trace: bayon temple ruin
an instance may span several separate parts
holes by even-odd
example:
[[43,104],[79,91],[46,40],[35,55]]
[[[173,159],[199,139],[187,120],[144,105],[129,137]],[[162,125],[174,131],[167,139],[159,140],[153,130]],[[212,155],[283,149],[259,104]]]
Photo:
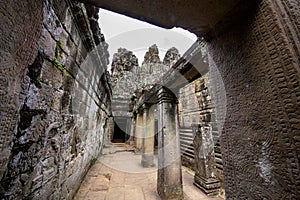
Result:
[[[300,42],[300,5],[298,0],[266,0],[244,1],[240,0],[212,1],[179,1],[175,0],[155,1],[61,0],[17,0],[0,2],[1,23],[0,34],[1,57],[0,90],[1,95],[0,142],[0,199],[92,199],[127,200],[160,199],[164,200],[183,199],[300,199],[300,194]],[[99,25],[99,8],[105,9],[144,21],[166,29],[181,27],[195,34],[198,38],[186,52],[179,52],[176,46],[168,49],[161,58],[158,45],[154,44],[147,49],[143,60],[139,62],[132,50],[121,47],[113,54],[108,51],[109,44]]]

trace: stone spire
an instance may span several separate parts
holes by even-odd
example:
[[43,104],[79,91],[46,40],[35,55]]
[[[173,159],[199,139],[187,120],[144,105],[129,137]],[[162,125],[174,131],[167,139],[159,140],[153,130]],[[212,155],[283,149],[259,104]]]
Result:
[[152,45],[150,48],[149,46],[148,53],[147,51],[144,57],[144,60],[142,64],[151,63],[161,63],[161,61],[159,57],[159,53],[158,48],[156,44]]
[[123,74],[124,71],[130,71],[132,68],[137,67],[138,67],[138,60],[136,56],[130,51],[124,48],[119,48],[117,54],[116,52],[113,56],[113,59],[111,67],[112,74],[113,76],[117,76],[121,74]]
[[174,47],[171,48],[167,51],[163,60],[163,64],[169,67],[171,67],[180,59],[180,55],[178,49]]

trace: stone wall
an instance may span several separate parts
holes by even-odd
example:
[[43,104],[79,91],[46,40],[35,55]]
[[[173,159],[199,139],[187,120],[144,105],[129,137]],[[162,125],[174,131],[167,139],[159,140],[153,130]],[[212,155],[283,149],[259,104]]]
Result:
[[179,99],[178,97],[179,105],[179,117],[180,133],[180,137],[182,156],[182,164],[194,170],[194,151],[193,140],[194,138],[192,128],[192,124],[199,124],[202,126],[209,126],[213,140],[214,144],[215,166],[213,166],[216,175],[222,182],[224,181],[223,174],[223,170],[222,157],[220,147],[219,133],[215,119],[215,115],[213,103],[211,97],[210,83],[209,78],[209,74],[207,73],[202,76],[196,80],[185,86],[179,90]]
[[83,177],[102,149],[104,133],[108,131],[107,119],[110,114],[110,102],[111,94],[106,67],[108,63],[108,57],[107,46],[97,24],[98,9],[79,3],[70,3],[70,1],[47,0],[41,1],[6,1],[0,3],[1,23],[1,54],[0,58],[1,68],[0,76],[1,82],[1,124],[0,128],[1,136],[0,144],[1,148],[0,173],[0,198],[15,199],[71,199],[79,186]]
[[122,76],[122,73],[128,71],[132,70],[134,67],[138,67],[138,60],[136,56],[130,51],[124,48],[119,48],[117,52],[113,55],[113,60],[111,66],[111,71],[112,77],[117,77],[115,78]]
[[112,81],[112,106],[113,116],[118,117],[116,116],[127,117],[131,117],[130,109],[131,99],[135,90],[137,90],[139,82],[138,74],[136,72],[137,68],[139,68],[137,59],[135,55],[130,51],[124,48],[120,48],[117,53],[113,55],[111,79]]
[[[114,54],[112,65],[112,72],[111,76],[112,84],[112,115],[113,113],[115,124],[128,136],[124,136],[125,140],[129,139],[129,135],[133,136],[134,132],[132,125],[135,121],[136,115],[132,113],[135,100],[145,91],[150,88],[159,81],[164,74],[169,69],[171,64],[176,62],[180,57],[178,50],[174,47],[168,50],[164,59],[164,64],[160,61],[158,49],[156,45],[152,45],[145,54],[143,62],[141,66],[138,65],[138,61],[136,57],[132,52],[122,48],[118,49],[118,52]],[[112,140],[113,135],[109,136]]]
[[138,66],[137,58],[129,51],[121,47],[116,54],[115,52],[112,67],[112,92],[113,96],[112,101],[112,111],[114,116],[131,117],[132,103],[132,98],[140,94],[145,90],[150,89],[153,85],[159,81],[166,71],[170,68],[170,64],[176,62],[180,57],[177,49],[174,47],[167,51],[165,61],[166,64],[163,64],[160,59],[158,53],[158,49],[156,45],[152,45],[145,54],[144,60],[142,65]]
[[[272,1],[265,0],[245,3],[241,3],[207,38],[210,58],[211,74],[211,80],[214,84],[214,92],[217,100],[216,104],[218,121],[224,121],[224,126],[221,130],[221,144],[223,156],[226,193],[227,199],[298,199],[300,195],[300,169],[299,165],[300,145],[299,140],[300,120],[299,97],[300,91],[299,60],[299,19],[300,12],[299,1],[295,0]],[[220,81],[219,72],[225,85],[226,99],[227,103],[220,97],[225,90],[220,90]]]

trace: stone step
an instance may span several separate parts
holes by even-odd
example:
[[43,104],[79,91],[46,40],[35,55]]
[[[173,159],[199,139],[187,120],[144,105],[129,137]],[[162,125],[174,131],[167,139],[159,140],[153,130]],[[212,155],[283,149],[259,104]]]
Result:
[[193,146],[193,141],[189,140],[185,140],[180,138],[180,143],[183,144]]
[[182,155],[189,158],[189,159],[193,159],[194,161],[195,156],[194,158],[194,154],[191,153],[186,151],[183,151]]
[[180,128],[180,132],[188,132],[192,133],[193,132],[191,128]]
[[187,145],[182,144],[181,147],[182,153],[184,151],[189,152],[193,154],[194,154],[194,148],[191,147]]
[[217,162],[218,164],[223,165],[223,163],[222,159],[221,159],[217,157],[215,157],[216,164]]
[[180,133],[180,137],[185,138],[192,140],[193,140],[193,135],[186,134],[182,133]]

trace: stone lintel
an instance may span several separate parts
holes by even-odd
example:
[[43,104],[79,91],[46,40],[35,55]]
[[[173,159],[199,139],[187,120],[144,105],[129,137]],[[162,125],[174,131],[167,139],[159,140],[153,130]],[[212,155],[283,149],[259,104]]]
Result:
[[79,0],[82,2],[90,3],[99,7],[103,8],[138,19],[143,19],[143,21],[165,28],[181,27],[187,29],[192,32],[199,35],[203,35],[206,33],[230,11],[236,4],[239,0],[223,0],[221,4],[220,1],[214,0],[211,1],[197,0],[188,1],[188,3],[174,0],[166,0],[162,1],[154,0],[150,2],[145,0],[126,0],[128,1],[116,0],[112,1],[106,0]]
[[157,94],[157,100],[158,104],[163,103],[172,103],[177,104],[178,102],[176,95],[169,89],[163,86],[162,86],[158,89]]

